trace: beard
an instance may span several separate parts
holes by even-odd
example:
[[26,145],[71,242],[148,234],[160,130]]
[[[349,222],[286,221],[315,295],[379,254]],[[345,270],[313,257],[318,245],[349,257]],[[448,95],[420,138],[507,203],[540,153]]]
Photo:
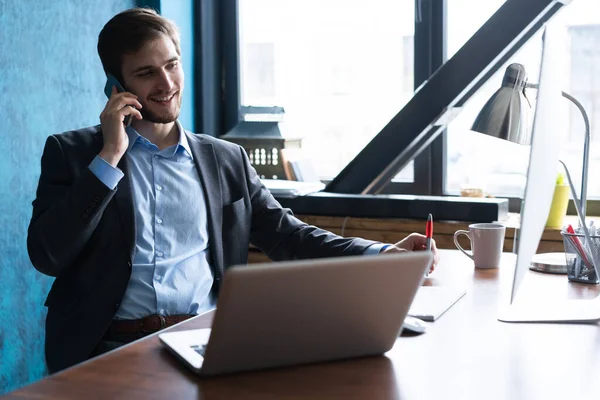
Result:
[[172,110],[170,109],[157,112],[152,111],[148,103],[152,102],[151,100],[147,102],[142,103],[142,107],[141,112],[143,119],[150,122],[155,123],[165,124],[173,122],[178,118],[180,113],[181,99],[181,91],[175,95],[177,96],[171,101],[175,101],[176,107]]

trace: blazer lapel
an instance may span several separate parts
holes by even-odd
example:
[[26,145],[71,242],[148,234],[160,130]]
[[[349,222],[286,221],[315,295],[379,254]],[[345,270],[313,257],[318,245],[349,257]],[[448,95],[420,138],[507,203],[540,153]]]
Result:
[[214,269],[216,279],[220,279],[223,273],[222,223],[222,200],[221,185],[217,160],[213,145],[209,143],[204,143],[202,138],[185,131],[193,156],[203,190],[207,208],[209,240],[212,262]]

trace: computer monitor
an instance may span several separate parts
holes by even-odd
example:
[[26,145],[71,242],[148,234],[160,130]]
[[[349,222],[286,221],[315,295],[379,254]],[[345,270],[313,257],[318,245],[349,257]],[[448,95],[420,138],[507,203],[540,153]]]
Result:
[[556,124],[556,118],[561,115],[561,109],[568,105],[562,97],[563,82],[566,75],[563,69],[563,63],[566,35],[563,27],[553,22],[547,23],[544,31],[537,100],[532,132],[532,137],[526,187],[522,206],[520,236],[517,251],[517,260],[511,287],[503,293],[499,306],[499,320],[507,322],[594,322],[600,320],[600,297],[590,300],[551,300],[546,298],[535,301],[530,294],[520,291],[522,282],[539,245],[549,212],[554,191],[556,175],[559,166],[560,124]]

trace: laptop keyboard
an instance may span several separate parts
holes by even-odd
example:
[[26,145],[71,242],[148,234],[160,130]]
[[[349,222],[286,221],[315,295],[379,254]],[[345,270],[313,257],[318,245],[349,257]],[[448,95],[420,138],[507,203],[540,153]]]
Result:
[[204,357],[205,352],[206,348],[206,345],[202,344],[203,345],[194,345],[190,347],[200,355]]

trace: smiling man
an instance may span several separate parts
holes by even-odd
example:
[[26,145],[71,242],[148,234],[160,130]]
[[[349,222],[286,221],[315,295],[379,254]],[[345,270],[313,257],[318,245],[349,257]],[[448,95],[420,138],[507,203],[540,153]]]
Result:
[[[253,243],[273,260],[376,254],[382,251],[423,250],[426,237],[414,233],[392,246],[357,238],[344,238],[302,222],[281,206],[261,183],[242,148],[226,141],[185,131],[178,120],[184,83],[178,32],[174,24],[150,9],[136,8],[117,14],[104,27],[99,36],[98,50],[105,72],[116,77],[126,91],[120,92],[114,86],[97,126],[50,136],[47,140],[41,162],[41,174],[29,228],[27,245],[31,261],[40,272],[56,278],[45,303],[48,308],[46,324],[46,359],[49,370],[54,372],[167,327],[215,307],[223,273],[229,266],[247,263],[248,243]],[[132,118],[130,127],[123,123],[127,117]]]

